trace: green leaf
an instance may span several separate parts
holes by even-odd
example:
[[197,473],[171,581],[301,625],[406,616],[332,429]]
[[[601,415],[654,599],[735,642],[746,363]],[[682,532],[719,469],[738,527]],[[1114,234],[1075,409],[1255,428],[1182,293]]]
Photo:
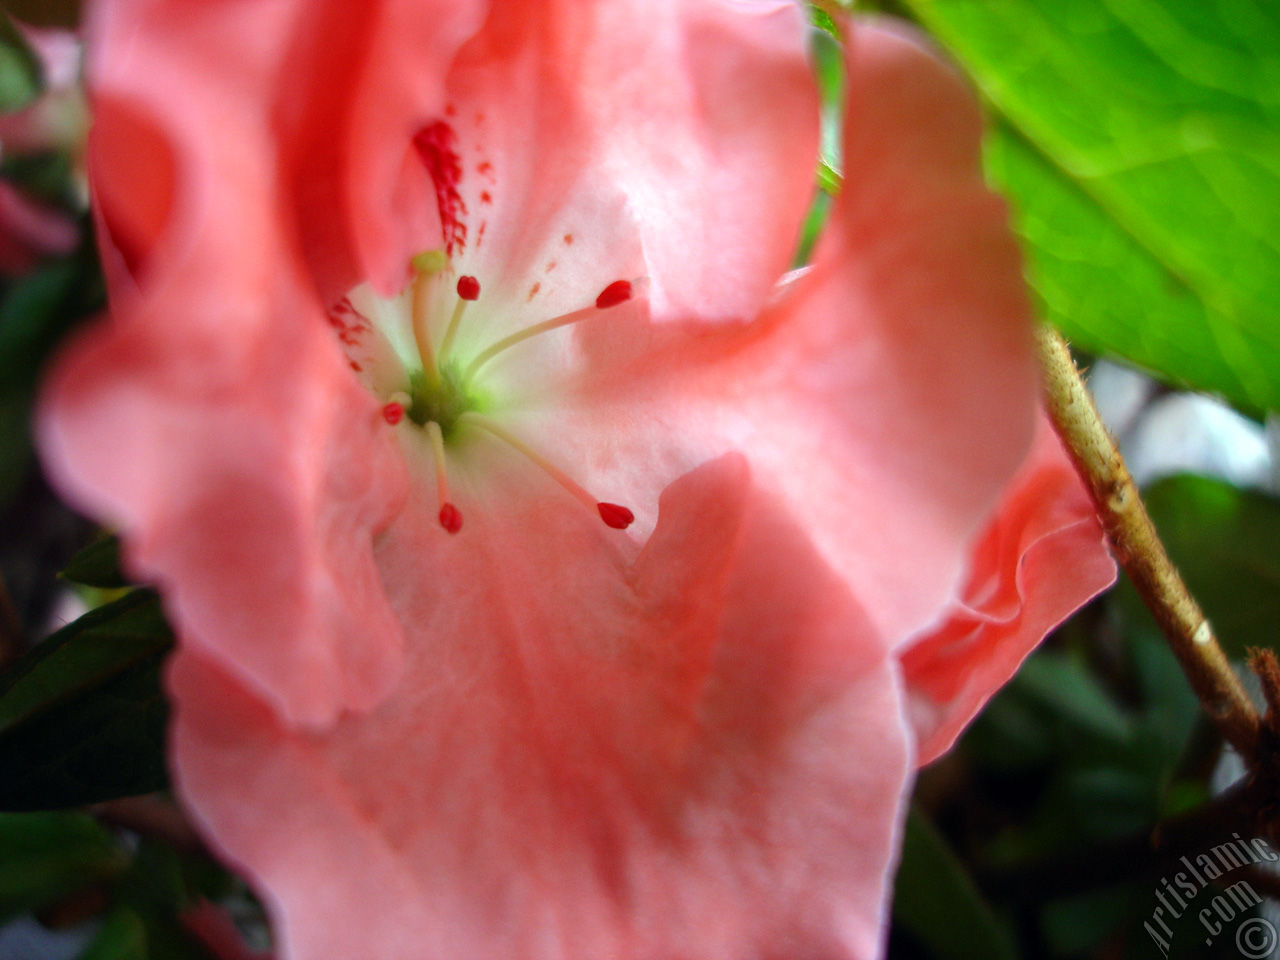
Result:
[[39,94],[43,85],[42,69],[39,60],[14,25],[8,14],[0,10],[0,113],[8,113],[22,108]]
[[119,906],[108,914],[97,934],[77,960],[148,960],[146,928],[141,918],[133,910]]
[[1041,650],[1024,663],[1015,680],[1018,692],[1047,709],[1055,716],[1081,733],[1117,744],[1129,743],[1133,735],[1132,722],[1086,668],[1074,659],[1052,650]]
[[0,810],[34,810],[76,806],[160,789],[166,785],[163,742],[168,709],[160,686],[160,669],[173,640],[154,593],[141,589],[86,615],[40,643],[0,679]]
[[67,813],[0,813],[0,921],[21,912],[38,909],[94,884],[121,874],[128,865],[128,858],[103,828],[87,815]]
[[976,956],[989,960],[1013,960],[1017,955],[1010,936],[979,891],[946,841],[925,816],[912,808],[905,827],[901,862],[896,880],[893,908],[894,920],[912,934],[936,960],[967,960]]
[[1254,0],[907,0],[908,5],[966,67],[1007,123],[990,140],[990,171],[1015,202],[1018,227],[1029,244],[1032,280],[1051,319],[1082,347],[1125,357],[1174,381],[1220,393],[1251,412],[1280,407],[1280,100],[1280,9]]
[[1241,490],[1216,480],[1192,475],[1179,475],[1158,482],[1145,493],[1146,504],[1174,563],[1178,567],[1229,654],[1241,657],[1248,646],[1278,646],[1280,617],[1280,500],[1260,493]]
[[102,284],[90,247],[85,247],[68,258],[52,262],[24,276],[6,291],[0,306],[0,369],[7,373],[0,383],[0,397],[23,396],[33,388],[39,377],[43,363],[61,339],[84,316],[99,309],[105,300]]
[[120,544],[117,536],[108,535],[100,538],[76,554],[61,574],[66,579],[82,585],[104,589],[117,589],[130,586],[120,569]]

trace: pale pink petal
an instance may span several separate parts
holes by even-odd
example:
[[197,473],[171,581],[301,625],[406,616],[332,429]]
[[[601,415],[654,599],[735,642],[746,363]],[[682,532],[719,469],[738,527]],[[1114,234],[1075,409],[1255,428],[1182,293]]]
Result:
[[818,133],[817,95],[805,56],[802,10],[795,3],[736,3],[725,0],[645,0],[529,3],[507,0],[497,3],[485,27],[462,50],[448,76],[448,109],[417,141],[438,192],[446,240],[459,273],[478,277],[490,334],[587,305],[609,282],[646,275],[655,312],[665,318],[740,318],[754,315],[791,259],[813,185]]
[[41,70],[42,89],[36,99],[22,109],[0,115],[0,152],[7,156],[56,151],[79,152],[88,124],[83,95],[79,85],[82,50],[80,41],[75,33],[61,29],[32,27],[15,20],[14,24],[35,54]]
[[1089,497],[1048,422],[1042,418],[1033,449],[1012,483],[999,509],[978,544],[963,598],[942,622],[901,652],[912,720],[917,732],[919,763],[927,763],[946,751],[995,691],[1011,678],[1023,660],[1048,633],[1081,606],[1113,583],[1117,572]]
[[589,487],[634,509],[641,534],[653,524],[652,505],[664,483],[709,457],[734,448],[748,455],[762,484],[781,497],[835,569],[848,579],[882,633],[902,640],[926,626],[959,587],[971,543],[1028,449],[1035,412],[1036,382],[1020,261],[1000,200],[984,185],[979,162],[980,116],[974,97],[958,76],[901,29],[861,24],[851,27],[846,183],[812,268],[792,281],[758,320],[745,325],[652,325],[638,309],[577,327],[578,377],[522,399],[521,429],[555,443]]
[[38,58],[42,72],[42,78],[47,89],[62,90],[74,87],[78,83],[82,53],[82,45],[76,31],[58,28],[34,26],[15,20],[14,25]]
[[70,253],[79,242],[79,231],[73,219],[63,212],[35,202],[9,183],[0,181],[0,273],[15,274],[31,269],[41,257]]
[[[849,593],[793,526],[752,489],[741,459],[729,456],[678,481],[664,496],[658,530],[639,556],[562,493],[513,495],[473,505],[466,522],[474,537],[448,537],[425,511],[396,525],[381,554],[406,623],[413,624],[408,667],[398,692],[370,715],[345,719],[324,737],[292,732],[215,665],[181,652],[170,679],[178,710],[174,747],[180,786],[206,830],[268,897],[284,954],[298,960],[418,960],[422,958],[777,957],[872,958],[879,951],[901,799],[911,766],[892,662]],[[410,582],[404,552],[437,560],[435,576]]]

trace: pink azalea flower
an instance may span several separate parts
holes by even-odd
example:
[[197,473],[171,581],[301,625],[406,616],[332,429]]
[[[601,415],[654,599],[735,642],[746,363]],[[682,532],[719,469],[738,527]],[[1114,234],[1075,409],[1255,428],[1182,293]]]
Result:
[[1041,418],[1031,452],[1018,471],[973,552],[967,584],[944,619],[901,651],[910,712],[919,742],[917,760],[922,766],[945,752],[990,696],[1014,674],[1020,664],[1041,640],[1089,598],[1108,588],[1116,578],[1116,567],[1108,553],[1088,495],[1046,418]]
[[[79,152],[87,124],[79,84],[80,42],[72,32],[60,30],[16,25],[39,60],[45,90],[32,103],[18,111],[0,115],[0,156],[11,156],[52,151]],[[70,253],[79,242],[79,230],[73,217],[61,210],[35,200],[10,183],[0,181],[0,273],[12,275],[28,271],[44,256]]]
[[42,90],[36,99],[20,110],[0,116],[0,148],[6,154],[24,154],[54,151],[78,153],[83,144],[87,127],[84,97],[80,82],[81,42],[74,32],[55,28],[43,28],[17,23],[16,27],[38,60],[41,72]]
[[[1035,382],[1017,252],[978,166],[979,113],[961,81],[897,27],[851,25],[846,187],[810,270],[785,275],[810,194],[817,141],[817,99],[805,59],[802,10],[791,3],[672,0],[483,5],[452,0],[186,5],[167,0],[101,0],[93,11],[91,171],[113,304],[112,316],[68,351],[50,384],[42,425],[45,456],[70,496],[124,530],[131,567],[161,585],[182,641],[171,670],[175,772],[184,801],[213,844],[253,881],[270,906],[284,955],[299,958],[874,956],[880,948],[902,806],[916,758],[898,657],[955,608],[977,537],[1028,451],[1035,419]],[[1031,627],[951,658],[981,689],[919,693],[963,723],[1033,638]],[[1016,582],[1027,609],[1046,587],[1079,604],[1101,584],[1040,562]],[[1062,522],[1087,553],[1103,556],[1097,529]],[[1087,518],[1073,487],[1044,510]]]
[[13,275],[26,272],[36,265],[42,257],[52,254],[67,254],[75,248],[79,240],[79,232],[73,220],[61,210],[49,207],[32,199],[11,184],[0,181],[0,274]]

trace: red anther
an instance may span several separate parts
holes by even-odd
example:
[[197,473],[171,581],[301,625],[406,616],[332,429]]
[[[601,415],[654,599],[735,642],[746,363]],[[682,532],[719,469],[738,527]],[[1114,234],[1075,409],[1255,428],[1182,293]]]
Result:
[[459,532],[462,527],[462,515],[458,508],[450,502],[446,502],[441,507],[438,515],[439,521],[444,530],[451,534],[455,534]]
[[477,300],[480,294],[480,285],[477,279],[472,276],[463,276],[458,279],[456,288],[458,296],[463,300],[472,301]]
[[607,286],[599,295],[596,300],[596,308],[601,309],[607,309],[627,301],[632,297],[633,290],[631,282],[626,280],[618,280]]
[[382,414],[387,423],[394,426],[401,421],[405,413],[405,409],[403,405],[397,402],[388,402],[382,409]]
[[635,519],[633,512],[624,506],[610,503],[600,502],[597,506],[600,516],[606,525],[615,529],[626,529]]

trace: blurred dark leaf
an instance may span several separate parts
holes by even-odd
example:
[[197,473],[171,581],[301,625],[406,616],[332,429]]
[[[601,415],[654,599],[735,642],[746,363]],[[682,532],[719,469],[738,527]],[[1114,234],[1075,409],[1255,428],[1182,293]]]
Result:
[[1140,884],[1094,891],[1078,896],[1056,901],[1045,906],[1042,916],[1043,927],[1053,955],[1067,957],[1091,954],[1131,915],[1145,905],[1142,900],[1150,898],[1150,891],[1141,890]]
[[120,569],[120,544],[117,536],[109,535],[100,538],[76,554],[62,572],[64,578],[78,584],[104,589],[116,589],[130,586]]
[[208,898],[216,887],[223,894],[234,882],[225,871],[202,858],[186,856],[154,838],[141,837],[131,869],[115,885],[116,902],[131,908],[146,929],[147,960],[217,960],[182,926],[180,915],[202,898]]
[[0,510],[12,501],[27,476],[33,460],[29,421],[31,405],[27,397],[8,397],[0,390]]
[[936,960],[967,960],[976,956],[989,960],[1013,960],[1017,955],[1009,932],[1001,923],[945,840],[923,814],[913,808],[906,823],[901,861],[895,885],[893,916],[895,921],[910,932]]
[[1247,646],[1278,646],[1280,625],[1280,501],[1264,494],[1242,490],[1216,480],[1192,475],[1181,475],[1160,481],[1144,494],[1149,511],[1170,554],[1230,655],[1242,657]]
[[1080,732],[1120,744],[1129,742],[1133,735],[1132,722],[1082,663],[1055,651],[1046,650],[1026,662],[1018,674],[1018,687],[1023,694],[1054,713],[1062,722],[1070,725]]
[[0,813],[0,921],[21,912],[38,909],[89,886],[120,874],[128,866],[128,860],[109,833],[88,816],[68,813]]
[[7,289],[0,305],[0,369],[7,373],[0,385],[0,395],[6,397],[27,395],[37,382],[44,362],[57,344],[85,315],[102,308],[105,295],[89,241],[82,250],[66,258],[52,262],[23,277]]
[[79,205],[77,198],[80,187],[76,182],[76,158],[68,152],[49,151],[26,154],[0,155],[0,177],[20,187],[23,193],[50,206],[58,206],[70,209],[77,209]]
[[160,667],[173,640],[155,594],[139,589],[113,603],[95,610],[52,635],[19,660],[0,680],[0,809],[15,810],[49,809],[87,804],[161,789],[166,785],[164,734],[168,710],[160,685]]
[[12,15],[25,22],[35,25],[71,28],[77,26],[80,22],[81,0],[5,0],[5,9]]
[[126,907],[117,907],[107,914],[99,931],[78,960],[148,960],[146,928],[140,917],[132,910]]
[[43,87],[42,69],[37,57],[14,26],[8,14],[0,10],[0,113],[7,113],[20,109],[36,97]]
[[906,0],[907,4],[964,65],[1007,122],[991,138],[989,170],[1015,203],[1018,226],[1029,246],[1031,277],[1050,319],[1089,351],[1122,355],[1177,382],[1222,394],[1251,412],[1280,407],[1280,187],[1280,98],[1277,93],[1280,10],[1274,3],[1165,0],[1159,3],[1118,4],[1104,0]]

